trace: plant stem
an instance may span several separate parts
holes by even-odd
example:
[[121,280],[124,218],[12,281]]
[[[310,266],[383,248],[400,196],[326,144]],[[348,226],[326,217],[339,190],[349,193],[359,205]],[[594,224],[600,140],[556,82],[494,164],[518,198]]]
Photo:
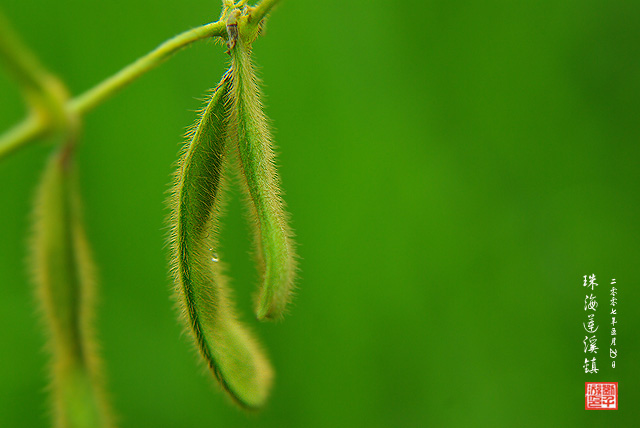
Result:
[[[211,37],[226,37],[226,23],[222,21],[217,21],[184,32],[164,42],[155,49],[106,79],[77,97],[67,102],[65,107],[70,114],[80,117],[100,104],[118,91],[144,74],[162,63],[172,55],[181,49],[199,40]],[[52,125],[38,116],[37,112],[33,112],[26,118],[0,136],[0,160],[37,138],[47,134],[52,130]],[[252,10],[252,22],[259,22],[280,0],[263,0]]]
[[186,31],[164,42],[154,50],[129,65],[71,101],[69,107],[81,115],[93,109],[103,101],[148,71],[159,65],[176,52],[194,42],[209,37],[222,36],[226,34],[226,28],[224,23],[219,21]]
[[259,23],[270,11],[280,0],[264,0],[258,4],[251,12],[251,22]]
[[0,161],[11,153],[37,138],[43,136],[46,132],[46,123],[40,115],[33,113],[32,114],[0,136]]
[[68,93],[63,84],[40,63],[36,57],[24,44],[10,26],[5,17],[0,12],[0,60],[20,85],[25,99],[31,110],[30,116],[22,122],[0,137],[0,145],[4,154],[6,143],[6,151],[11,151],[25,142],[40,136],[44,128],[55,129],[70,134],[75,131],[76,121],[68,113],[66,106],[68,99]]
[[8,20],[0,13],[0,60],[4,63],[8,70],[21,85],[23,90],[28,93],[31,97],[47,92],[49,74],[42,66],[30,50],[28,50],[10,26]]
[[[226,35],[226,28],[224,23],[218,21],[186,31],[166,41],[155,49],[87,91],[66,103],[65,108],[74,115],[81,116],[94,108],[119,90],[135,80],[148,71],[159,65],[176,52],[194,42],[209,37],[222,36]],[[16,150],[24,146],[34,139],[47,134],[50,130],[48,124],[36,112],[32,112],[27,118],[0,136],[0,160]]]

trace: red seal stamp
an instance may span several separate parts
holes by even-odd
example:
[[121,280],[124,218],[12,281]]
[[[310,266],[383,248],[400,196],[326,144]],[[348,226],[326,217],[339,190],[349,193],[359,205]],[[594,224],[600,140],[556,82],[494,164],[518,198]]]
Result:
[[618,382],[585,382],[585,410],[618,410]]

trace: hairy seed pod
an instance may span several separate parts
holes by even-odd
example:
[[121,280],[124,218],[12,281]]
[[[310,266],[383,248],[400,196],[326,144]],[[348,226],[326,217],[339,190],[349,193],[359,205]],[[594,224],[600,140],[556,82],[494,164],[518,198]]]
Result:
[[35,228],[33,242],[33,266],[38,298],[42,307],[49,336],[49,350],[52,354],[52,389],[55,425],[59,428],[113,427],[103,388],[93,329],[95,283],[94,269],[80,214],[80,202],[76,179],[76,173],[68,146],[54,153],[48,163],[40,185],[35,207]]
[[221,82],[214,91],[206,107],[188,136],[189,141],[179,161],[173,191],[171,224],[172,262],[176,294],[189,330],[193,335],[200,353],[221,385],[237,403],[246,408],[258,408],[264,404],[268,395],[273,375],[269,362],[248,330],[237,320],[222,271],[222,267],[217,255],[217,225],[221,207],[221,197],[228,125],[226,99],[228,95],[229,75],[225,74]]
[[275,169],[271,135],[262,108],[258,84],[250,58],[251,46],[239,37],[232,52],[231,127],[237,134],[235,140],[240,179],[247,198],[251,220],[253,224],[256,257],[261,280],[261,285],[257,303],[256,312],[259,319],[273,319],[281,317],[291,296],[296,272],[296,259],[291,230],[288,225],[288,215],[285,211],[279,187],[280,183]]

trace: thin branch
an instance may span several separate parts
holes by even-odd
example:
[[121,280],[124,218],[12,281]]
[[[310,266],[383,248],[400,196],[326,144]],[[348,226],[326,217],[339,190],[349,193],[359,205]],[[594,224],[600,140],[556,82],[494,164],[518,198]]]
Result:
[[258,4],[251,12],[251,17],[250,21],[255,23],[259,23],[271,10],[281,0],[264,0]]
[[93,109],[103,101],[142,75],[161,64],[176,52],[196,41],[206,38],[226,35],[226,28],[224,23],[219,21],[186,31],[164,42],[154,50],[129,65],[71,101],[70,106],[76,113],[81,115]]
[[47,126],[41,115],[33,113],[32,114],[0,136],[0,160],[1,160],[18,149],[27,144],[31,141],[45,135]]
[[[227,37],[226,22],[220,20],[184,32],[164,42],[155,49],[75,98],[67,102],[64,107],[68,114],[78,117],[86,113],[147,72],[161,64],[176,52],[196,41],[212,37]],[[48,133],[53,125],[41,118],[37,112],[33,112],[30,116],[0,136],[0,161],[9,154],[26,145],[32,140]],[[263,19],[280,0],[263,0],[255,8],[251,9],[251,21],[255,25]]]
[[23,43],[11,27],[7,19],[0,12],[0,59],[15,79],[22,87],[29,102],[34,102],[33,97],[40,96],[48,91],[48,86],[50,79],[50,75],[46,69],[42,66],[36,57]]
[[[226,35],[225,24],[221,22],[214,22],[184,32],[166,41],[155,49],[87,91],[66,103],[65,109],[74,115],[80,116],[94,108],[115,93],[148,71],[158,66],[176,52],[194,42],[209,37],[222,36]],[[5,133],[0,136],[0,160],[7,156],[36,138],[46,134],[49,130],[50,125],[36,112],[32,112],[28,117]]]
[[26,102],[31,109],[31,115],[0,137],[0,157],[16,149],[27,142],[53,129],[70,134],[74,133],[77,121],[72,118],[65,105],[68,100],[67,90],[58,78],[47,70],[24,44],[13,30],[4,16],[0,12],[0,60],[15,79],[20,85]]

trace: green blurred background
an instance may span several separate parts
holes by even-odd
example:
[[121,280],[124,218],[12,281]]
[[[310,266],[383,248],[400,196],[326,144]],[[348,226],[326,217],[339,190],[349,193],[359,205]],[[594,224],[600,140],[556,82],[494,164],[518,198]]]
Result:
[[[267,114],[272,118],[279,149],[279,167],[302,258],[298,294],[285,323],[260,324],[250,316],[256,274],[238,195],[233,192],[221,239],[240,310],[265,343],[278,373],[270,405],[261,414],[246,415],[230,405],[198,363],[187,337],[181,333],[170,298],[165,241],[165,195],[185,128],[193,122],[205,91],[215,85],[228,63],[224,48],[208,41],[194,45],[87,115],[79,158],[88,232],[100,271],[100,300],[98,325],[112,398],[122,427],[607,427],[636,426],[640,396],[638,333],[639,227],[640,1],[620,1],[312,1],[288,0],[271,16],[265,37],[255,43],[255,58],[265,85]],[[23,39],[77,95],[176,33],[216,19],[221,8],[216,0],[142,0],[113,2],[2,0],[1,7]],[[38,143],[0,163],[0,427],[49,427],[46,399],[47,357],[26,263],[30,212],[35,187],[50,147]],[[599,374],[583,373],[583,275],[593,273],[599,278]],[[619,381],[621,409],[614,413],[584,411],[584,381]],[[5,73],[0,73],[0,129],[7,129],[26,114],[18,90]],[[606,294],[614,277],[619,288],[617,369],[610,369]]]

